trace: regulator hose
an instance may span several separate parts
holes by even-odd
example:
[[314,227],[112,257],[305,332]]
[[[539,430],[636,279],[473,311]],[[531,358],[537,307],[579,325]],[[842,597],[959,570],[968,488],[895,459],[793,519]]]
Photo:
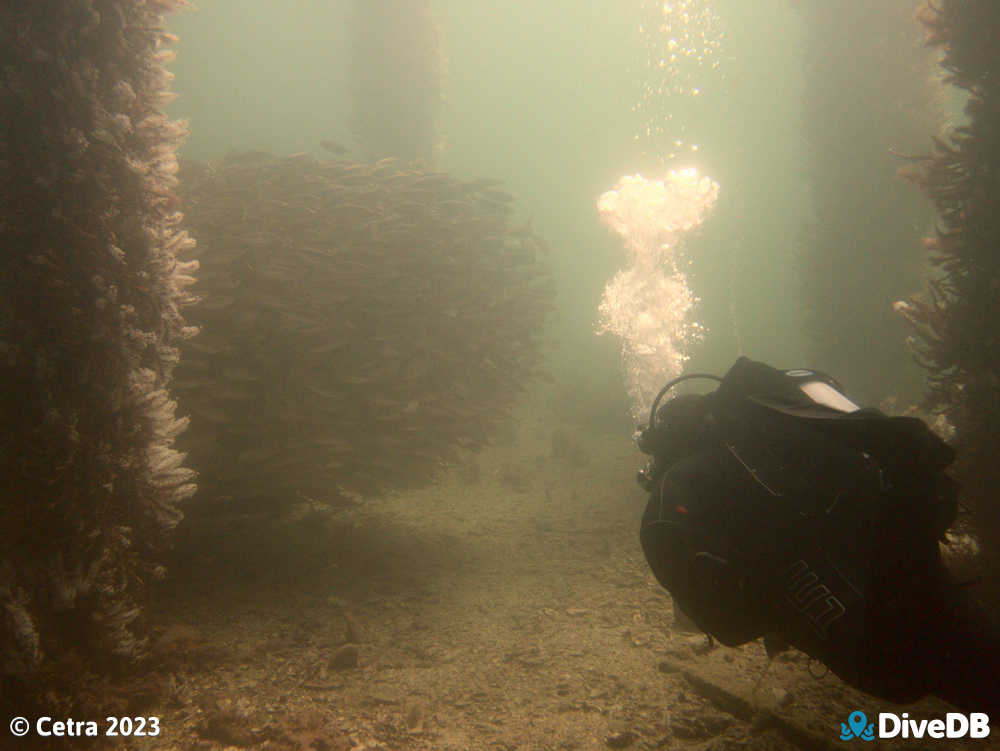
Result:
[[723,379],[717,375],[706,373],[690,373],[678,377],[670,381],[662,387],[654,399],[650,409],[650,413],[647,430],[651,431],[655,426],[655,420],[658,405],[663,396],[674,386],[686,380],[701,378],[710,379],[721,383]]

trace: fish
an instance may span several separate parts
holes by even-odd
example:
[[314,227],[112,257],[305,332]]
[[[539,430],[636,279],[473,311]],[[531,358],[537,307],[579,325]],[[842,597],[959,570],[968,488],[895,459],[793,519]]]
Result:
[[[439,463],[460,445],[474,449],[496,424],[508,410],[522,384],[538,372],[544,345],[536,335],[551,307],[552,279],[535,254],[543,243],[529,225],[517,226],[511,220],[513,198],[496,179],[461,180],[447,172],[404,166],[392,156],[370,162],[350,161],[341,145],[323,149],[339,158],[323,161],[302,154],[281,158],[251,151],[208,166],[182,161],[180,190],[186,213],[184,224],[199,241],[201,267],[197,289],[204,303],[190,308],[191,323],[202,327],[203,335],[179,343],[182,358],[174,371],[182,413],[192,416],[184,447],[196,447],[203,493],[242,499],[266,489],[277,498],[328,488],[350,489],[366,495],[431,477]],[[422,438],[415,454],[414,437]]]
[[347,153],[348,149],[340,143],[332,140],[321,140],[320,145],[323,149],[332,154],[340,156]]
[[504,203],[510,203],[515,200],[513,195],[501,190],[490,188],[492,189],[484,189],[479,192],[487,198]]

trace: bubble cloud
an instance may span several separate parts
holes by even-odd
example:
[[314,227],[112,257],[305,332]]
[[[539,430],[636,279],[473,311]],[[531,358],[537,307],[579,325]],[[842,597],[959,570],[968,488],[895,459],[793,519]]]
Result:
[[621,339],[623,365],[635,418],[640,420],[648,410],[654,396],[665,381],[679,375],[687,358],[687,346],[701,336],[701,327],[691,319],[691,311],[697,301],[680,266],[679,248],[683,235],[702,223],[718,199],[719,185],[693,168],[670,171],[663,180],[650,180],[638,174],[622,177],[613,189],[600,196],[596,205],[602,221],[622,236],[629,254],[629,267],[618,272],[606,287],[599,309],[601,316],[598,333],[612,332]]

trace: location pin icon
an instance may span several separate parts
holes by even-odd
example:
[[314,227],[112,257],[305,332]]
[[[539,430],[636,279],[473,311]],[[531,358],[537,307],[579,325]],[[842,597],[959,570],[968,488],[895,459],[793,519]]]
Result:
[[860,737],[864,731],[867,723],[867,717],[862,711],[853,711],[848,718],[848,723],[855,735],[855,737]]

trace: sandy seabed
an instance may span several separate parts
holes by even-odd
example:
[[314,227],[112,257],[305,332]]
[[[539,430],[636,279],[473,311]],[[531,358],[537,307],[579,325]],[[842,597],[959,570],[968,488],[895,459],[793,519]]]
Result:
[[[314,510],[261,531],[260,525],[227,522],[227,528],[186,552],[157,608],[162,625],[154,644],[154,702],[144,713],[160,716],[161,736],[130,740],[127,748],[178,751],[221,749],[340,751],[371,749],[497,749],[680,749],[696,751],[748,751],[843,748],[839,727],[851,712],[904,711],[853,691],[793,650],[769,664],[761,644],[712,648],[701,634],[675,627],[672,604],[646,567],[636,534],[645,499],[633,476],[642,459],[624,436],[553,437],[552,431],[522,423],[505,443],[444,470],[436,486],[336,510]],[[985,748],[989,742],[895,740],[861,744],[867,749]],[[928,702],[905,708],[913,718],[943,717],[946,706]]]

